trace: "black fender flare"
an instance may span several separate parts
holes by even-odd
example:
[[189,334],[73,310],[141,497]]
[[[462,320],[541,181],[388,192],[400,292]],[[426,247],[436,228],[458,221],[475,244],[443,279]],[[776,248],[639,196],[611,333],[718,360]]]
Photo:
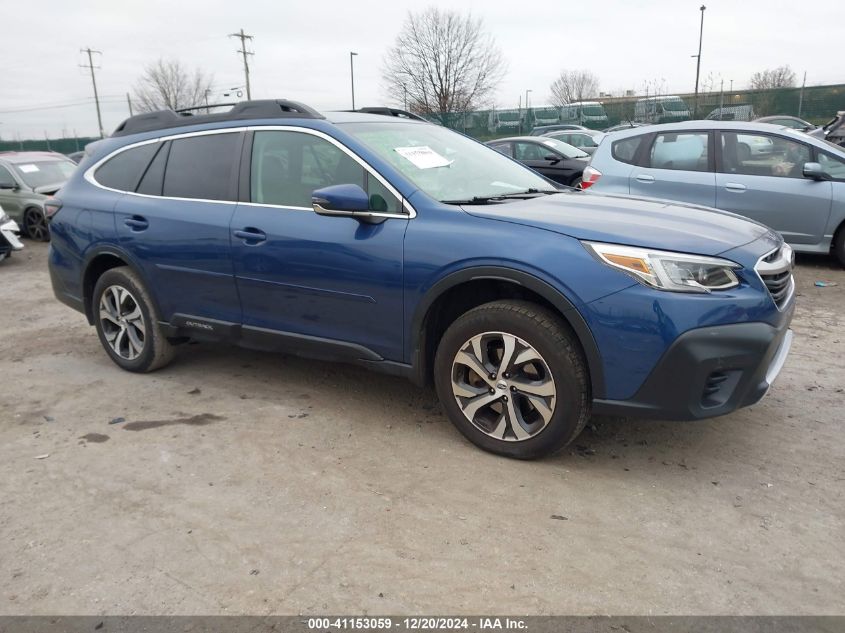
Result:
[[560,314],[573,330],[584,352],[590,377],[593,398],[603,398],[605,393],[605,383],[602,359],[590,328],[576,307],[561,293],[545,281],[531,274],[515,269],[496,266],[478,266],[454,272],[437,281],[425,294],[418,304],[411,321],[411,339],[412,363],[415,370],[413,380],[419,384],[424,382],[424,359],[422,353],[422,339],[425,321],[432,306],[440,296],[451,288],[465,282],[488,279],[509,282],[525,287],[547,300]]

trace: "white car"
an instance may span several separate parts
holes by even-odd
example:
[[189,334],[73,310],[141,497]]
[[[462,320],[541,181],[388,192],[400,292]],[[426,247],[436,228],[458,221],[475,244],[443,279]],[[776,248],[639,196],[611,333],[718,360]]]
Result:
[[23,249],[23,245],[18,238],[20,232],[17,223],[8,217],[0,206],[0,262],[11,254],[11,252]]

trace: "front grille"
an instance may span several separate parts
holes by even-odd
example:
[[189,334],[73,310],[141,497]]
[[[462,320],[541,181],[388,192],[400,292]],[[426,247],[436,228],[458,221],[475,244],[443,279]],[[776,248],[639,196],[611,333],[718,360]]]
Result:
[[782,309],[790,299],[794,288],[794,283],[792,272],[794,263],[792,248],[784,243],[781,247],[761,257],[755,268],[762,281],[765,285],[778,308]]

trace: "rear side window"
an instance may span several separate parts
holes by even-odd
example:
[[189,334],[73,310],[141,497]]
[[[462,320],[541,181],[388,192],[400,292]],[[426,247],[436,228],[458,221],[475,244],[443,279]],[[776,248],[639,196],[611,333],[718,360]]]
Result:
[[611,148],[612,155],[615,160],[629,164],[634,164],[636,155],[644,136],[641,135],[619,140],[612,143]]
[[689,132],[671,133],[667,132],[656,136],[650,152],[650,168],[690,171],[709,171],[708,146],[709,136],[708,132]]
[[172,141],[164,178],[163,195],[169,197],[215,200],[231,200],[235,197],[230,192],[232,176],[238,157],[239,133],[222,133],[177,139]]
[[123,151],[108,160],[96,170],[95,177],[96,181],[106,187],[122,191],[134,191],[146,168],[158,148],[158,144],[150,143]]

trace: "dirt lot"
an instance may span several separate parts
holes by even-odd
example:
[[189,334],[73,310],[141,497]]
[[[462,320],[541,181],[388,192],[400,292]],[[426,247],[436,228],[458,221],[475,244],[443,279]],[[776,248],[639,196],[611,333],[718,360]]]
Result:
[[[579,614],[845,614],[845,415],[845,272],[826,258],[801,258],[794,349],[773,391],[757,406],[720,419],[693,424],[596,419],[571,450],[545,461],[525,463],[490,456],[469,445],[440,413],[434,396],[403,381],[348,367],[211,345],[184,346],[174,365],[143,377],[120,371],[109,361],[84,317],[53,300],[46,268],[46,246],[29,242],[25,250],[0,266],[0,614],[446,613]],[[816,279],[838,282],[836,287],[814,288]]]

